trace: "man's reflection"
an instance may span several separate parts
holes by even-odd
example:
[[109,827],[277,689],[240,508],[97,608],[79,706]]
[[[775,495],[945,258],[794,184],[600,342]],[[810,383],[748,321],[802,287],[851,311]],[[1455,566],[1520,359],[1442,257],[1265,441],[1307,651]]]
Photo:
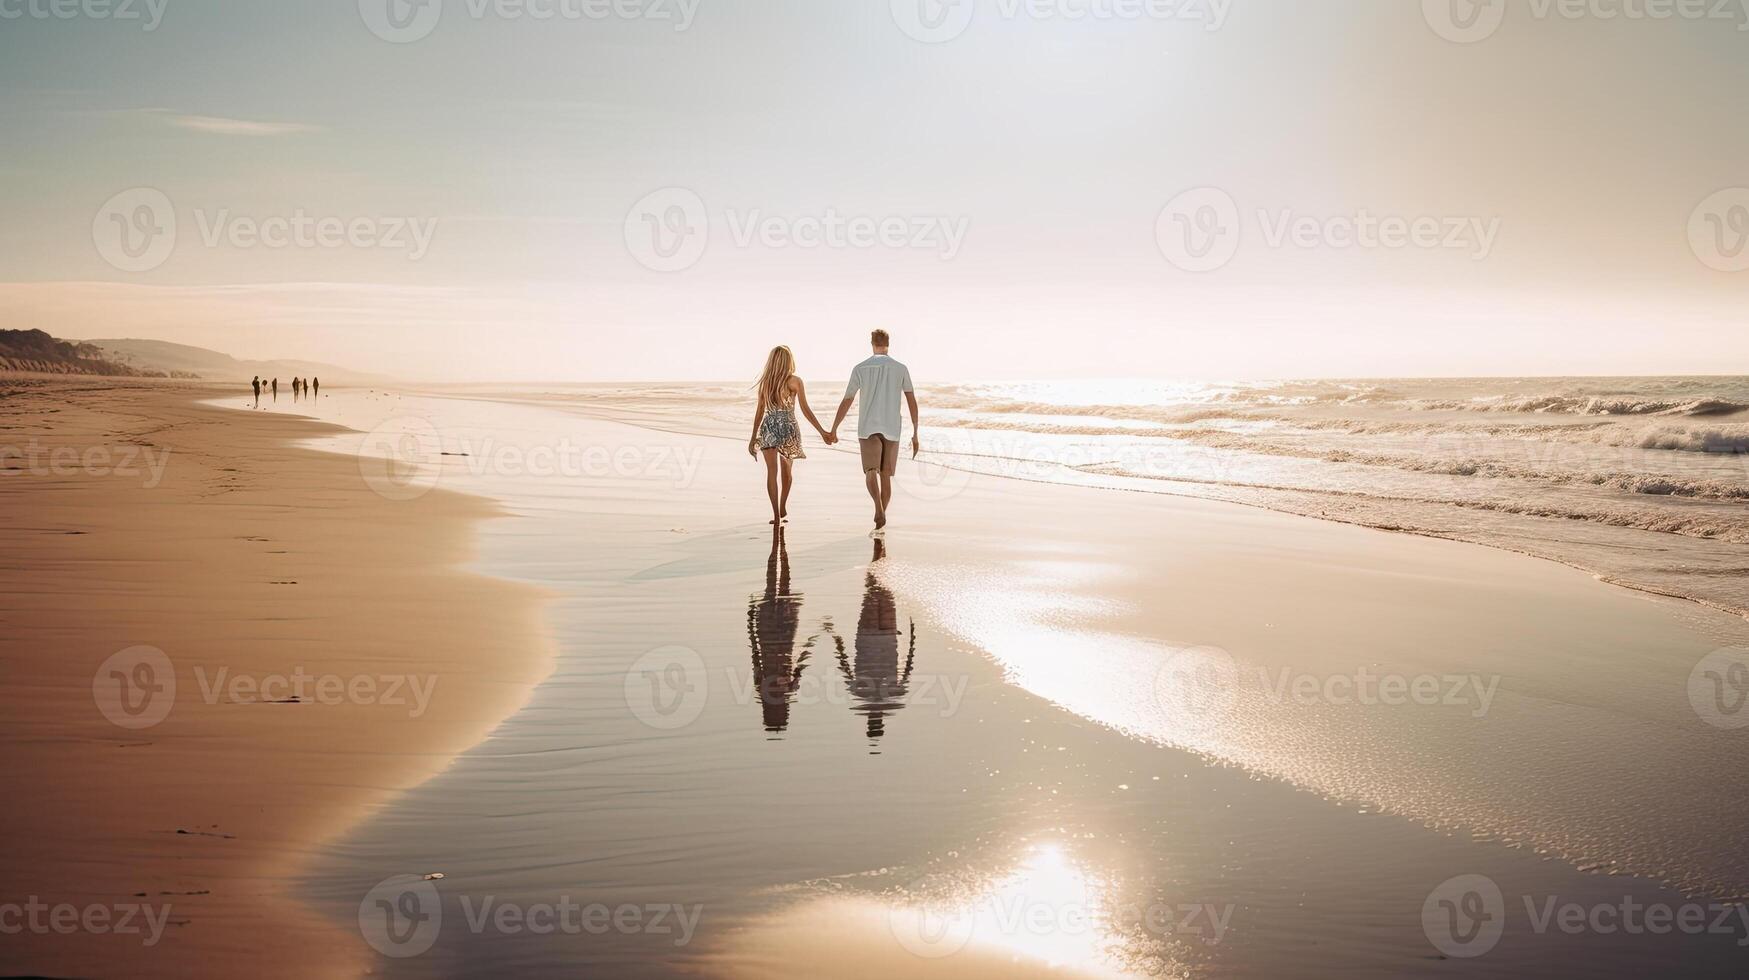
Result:
[[893,595],[875,576],[875,567],[886,558],[885,539],[876,538],[870,567],[865,578],[865,590],[854,643],[855,660],[853,665],[847,655],[842,640],[837,641],[839,664],[854,703],[851,709],[866,717],[867,735],[872,743],[884,736],[886,717],[903,707],[915,654],[915,625],[908,623],[906,651],[903,663],[899,661],[901,632],[897,624],[897,611]]
[[774,527],[771,551],[768,559],[764,592],[752,595],[748,612],[748,633],[752,656],[753,675],[761,705],[765,730],[772,733],[783,733],[788,726],[790,706],[796,694],[807,657],[805,648],[798,659],[795,649],[802,595],[790,593],[790,569],[783,529]]

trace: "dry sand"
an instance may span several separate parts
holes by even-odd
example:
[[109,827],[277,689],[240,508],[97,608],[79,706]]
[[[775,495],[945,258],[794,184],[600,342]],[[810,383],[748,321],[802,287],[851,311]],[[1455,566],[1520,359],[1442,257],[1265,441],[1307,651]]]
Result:
[[[355,975],[371,969],[369,948],[290,898],[289,886],[310,854],[397,792],[429,778],[521,704],[550,662],[537,622],[538,592],[464,571],[473,523],[496,513],[486,501],[445,492],[394,502],[372,492],[353,460],[292,445],[333,427],[294,416],[229,412],[197,404],[220,390],[195,384],[0,376],[0,491],[4,563],[0,576],[0,709],[8,721],[0,769],[9,801],[0,811],[2,902],[96,909],[113,924],[57,932],[50,913],[0,946],[0,974],[288,976]],[[162,722],[135,731],[113,724],[98,707],[93,680],[110,656],[140,644],[161,649],[173,665],[177,691]],[[300,672],[310,679],[297,703],[265,703],[245,685]],[[133,936],[108,932],[135,905]],[[152,918],[161,924],[162,940],[147,949]],[[118,683],[99,675],[99,691]]]

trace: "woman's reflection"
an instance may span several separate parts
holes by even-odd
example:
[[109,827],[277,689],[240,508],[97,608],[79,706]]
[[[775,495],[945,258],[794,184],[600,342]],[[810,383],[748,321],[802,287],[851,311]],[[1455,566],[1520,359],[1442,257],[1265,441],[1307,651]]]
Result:
[[807,657],[806,648],[798,658],[795,649],[802,595],[790,593],[790,569],[783,529],[774,527],[771,551],[767,562],[765,590],[751,597],[748,613],[748,633],[752,656],[753,675],[762,710],[765,731],[772,733],[783,733],[788,726],[790,706],[796,694]]
[[876,538],[870,567],[865,578],[865,590],[855,638],[855,660],[853,665],[842,640],[835,637],[839,664],[853,700],[852,710],[866,717],[867,735],[872,744],[884,735],[887,716],[903,707],[915,655],[915,623],[908,623],[906,653],[902,665],[899,658],[901,632],[897,625],[897,612],[893,593],[878,581],[874,569],[886,556],[885,539]]

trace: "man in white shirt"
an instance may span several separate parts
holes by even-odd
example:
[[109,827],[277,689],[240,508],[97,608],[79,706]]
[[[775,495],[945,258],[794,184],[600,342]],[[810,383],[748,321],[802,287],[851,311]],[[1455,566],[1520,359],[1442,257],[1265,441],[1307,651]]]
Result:
[[871,336],[873,356],[856,366],[831,429],[833,440],[837,440],[837,431],[859,394],[864,397],[859,417],[859,436],[862,462],[867,489],[875,504],[875,529],[885,528],[892,490],[892,477],[896,474],[902,430],[900,395],[908,405],[912,429],[911,447],[914,459],[918,453],[918,406],[908,368],[888,355],[890,337],[886,330],[874,330]]

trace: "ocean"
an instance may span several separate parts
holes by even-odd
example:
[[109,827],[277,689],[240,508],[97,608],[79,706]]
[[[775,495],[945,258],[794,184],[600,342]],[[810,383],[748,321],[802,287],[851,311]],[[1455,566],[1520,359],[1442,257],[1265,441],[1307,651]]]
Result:
[[[922,387],[924,495],[954,494],[972,474],[1225,500],[1313,517],[1471,542],[1564,562],[1618,585],[1690,599],[1742,615],[1749,607],[1749,377],[1394,379],[1203,383],[1126,380],[965,383]],[[496,399],[541,401],[574,411],[655,428],[741,439],[751,426],[752,389],[739,384],[640,384],[527,387],[491,392]],[[817,381],[812,391],[815,410],[828,425],[840,387]]]

